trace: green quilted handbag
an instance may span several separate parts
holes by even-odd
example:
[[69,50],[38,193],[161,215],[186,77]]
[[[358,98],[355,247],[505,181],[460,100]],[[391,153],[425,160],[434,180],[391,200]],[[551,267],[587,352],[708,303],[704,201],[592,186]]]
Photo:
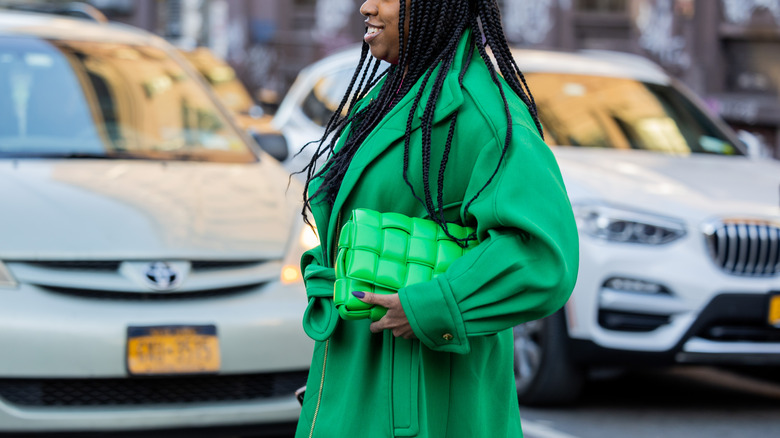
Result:
[[[453,261],[475,246],[477,240],[471,240],[466,248],[462,248],[445,234],[441,227],[431,220],[410,217],[396,213],[381,213],[366,209],[354,209],[350,219],[343,225],[339,238],[335,269],[336,277],[334,295],[334,302],[342,319],[351,320],[369,318],[376,322],[387,312],[385,308],[364,303],[351,294],[356,291],[390,294],[407,285],[430,280],[447,269]],[[471,228],[448,223],[448,232],[458,238],[466,238],[475,231]]]

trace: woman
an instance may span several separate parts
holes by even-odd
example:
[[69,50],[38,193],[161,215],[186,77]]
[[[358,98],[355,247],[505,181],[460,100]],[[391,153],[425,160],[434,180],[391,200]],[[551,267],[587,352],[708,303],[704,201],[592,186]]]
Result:
[[[578,259],[577,234],[571,209],[556,162],[544,142],[534,103],[506,44],[495,0],[367,0],[360,8],[367,24],[362,56],[341,106],[329,123],[309,166],[304,217],[310,209],[323,243],[303,256],[302,263],[310,303],[303,320],[306,332],[317,341],[296,437],[513,437],[522,436],[513,373],[513,326],[552,314],[566,302],[575,282]],[[432,219],[442,226],[448,221],[474,227],[478,245],[432,281],[403,288],[395,295],[375,295],[355,290],[357,298],[389,308],[387,315],[377,322],[340,320],[333,304],[333,258],[341,225],[355,207]],[[484,46],[491,48],[500,72],[495,71]],[[393,64],[385,73],[378,73],[380,59]],[[330,157],[321,170],[314,170],[320,156]],[[346,106],[348,117],[339,116]]]

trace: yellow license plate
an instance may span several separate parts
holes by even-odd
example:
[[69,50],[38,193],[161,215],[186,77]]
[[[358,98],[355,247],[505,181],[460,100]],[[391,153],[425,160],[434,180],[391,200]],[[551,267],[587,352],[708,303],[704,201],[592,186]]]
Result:
[[136,326],[128,328],[127,355],[127,367],[130,374],[137,375],[151,375],[213,373],[220,370],[220,353],[216,327],[212,325],[205,326],[150,326],[144,327]]
[[774,326],[780,328],[780,294],[776,294],[770,298],[769,312],[769,323]]

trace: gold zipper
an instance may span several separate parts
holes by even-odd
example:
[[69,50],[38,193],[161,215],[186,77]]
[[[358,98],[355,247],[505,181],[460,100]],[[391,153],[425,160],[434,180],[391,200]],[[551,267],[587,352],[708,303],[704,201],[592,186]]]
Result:
[[316,421],[320,407],[321,402],[325,376],[325,369],[328,355],[329,339],[326,342],[324,356],[322,371],[322,375],[319,389],[317,403],[312,421],[312,424],[310,432],[309,438],[313,438],[314,429]]
[[[321,402],[324,384],[326,367],[328,355],[329,343],[329,338],[326,342],[323,361],[321,381],[319,387],[317,403],[313,417],[310,431],[309,438],[313,437],[314,430]],[[340,232],[341,211],[337,214],[336,229],[337,235],[332,251],[332,258],[330,262],[331,265],[335,265],[335,261],[337,256],[338,246],[338,240]]]

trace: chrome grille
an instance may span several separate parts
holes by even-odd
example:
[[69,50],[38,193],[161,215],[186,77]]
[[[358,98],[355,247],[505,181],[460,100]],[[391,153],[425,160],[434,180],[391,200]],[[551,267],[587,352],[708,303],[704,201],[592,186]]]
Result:
[[82,271],[118,271],[121,262],[117,261],[87,261],[73,260],[71,261],[38,261],[28,262],[29,264],[46,269],[77,270]]
[[266,283],[258,283],[243,286],[187,292],[162,293],[158,292],[125,292],[105,290],[92,290],[73,288],[44,286],[40,289],[50,292],[82,298],[119,301],[182,301],[200,299],[205,299],[235,295],[251,292],[256,290]]
[[193,271],[198,271],[220,269],[234,269],[255,266],[264,262],[263,260],[237,261],[196,261],[191,261],[191,264]]
[[780,273],[780,225],[765,221],[731,220],[722,222],[706,229],[705,234],[710,254],[713,260],[721,269],[730,274],[748,276],[772,276]]
[[261,285],[279,279],[282,262],[278,260],[256,260],[234,260],[178,261],[179,268],[183,270],[186,283],[165,291],[154,290],[144,281],[147,262],[129,261],[122,262],[110,261],[4,261],[5,265],[20,284],[29,285],[45,291],[87,298],[130,300],[170,300],[204,298],[254,291]]

